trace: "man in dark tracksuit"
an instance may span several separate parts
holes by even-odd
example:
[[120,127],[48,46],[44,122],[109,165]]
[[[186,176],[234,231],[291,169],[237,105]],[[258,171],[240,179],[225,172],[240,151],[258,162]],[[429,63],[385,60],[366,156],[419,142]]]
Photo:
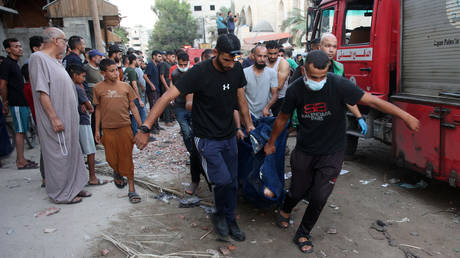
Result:
[[290,189],[279,213],[276,223],[282,228],[288,228],[290,213],[300,200],[307,198],[309,203],[300,225],[293,240],[302,252],[310,254],[313,250],[313,245],[311,241],[310,233],[318,219],[324,206],[336,183],[336,179],[340,172],[344,156],[345,140],[345,114],[347,110],[346,104],[353,105],[359,102],[404,120],[409,129],[417,131],[419,127],[419,122],[416,118],[392,104],[363,91],[347,79],[328,72],[330,61],[327,55],[323,51],[318,50],[308,53],[303,70],[305,75],[293,82],[286,94],[286,98],[272,130],[272,134],[264,149],[268,156],[275,152],[275,141],[285,126],[294,110],[298,111],[299,127],[296,146],[291,156],[292,177]]
[[181,94],[185,95],[193,93],[192,119],[192,126],[195,144],[201,157],[202,166],[213,189],[216,209],[216,213],[212,215],[212,222],[214,226],[214,231],[220,240],[227,241],[229,235],[236,241],[245,241],[245,234],[240,230],[235,217],[235,211],[237,203],[237,169],[238,165],[236,137],[236,128],[234,118],[234,109],[237,103],[248,133],[254,129],[250,116],[245,94],[244,87],[247,83],[241,66],[239,62],[240,42],[234,34],[224,34],[219,36],[214,52],[216,56],[212,59],[201,62],[192,67],[176,85],[172,85],[168,91],[159,99],[144,123],[140,128],[141,133],[136,134],[136,144],[141,149],[145,147],[148,142],[148,133],[154,121],[169,103]]

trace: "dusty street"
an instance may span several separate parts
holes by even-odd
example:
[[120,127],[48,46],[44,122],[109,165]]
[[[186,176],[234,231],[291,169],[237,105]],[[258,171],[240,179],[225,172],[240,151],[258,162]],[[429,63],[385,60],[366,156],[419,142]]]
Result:
[[[293,214],[293,225],[287,230],[280,230],[274,223],[275,211],[255,209],[240,197],[238,213],[240,226],[246,233],[248,239],[244,242],[223,243],[215,241],[213,233],[206,235],[212,227],[205,210],[201,207],[179,208],[179,198],[169,199],[167,195],[157,199],[159,191],[141,191],[143,200],[139,205],[131,205],[125,196],[126,191],[116,189],[112,184],[87,189],[93,191],[94,196],[76,205],[56,205],[49,202],[43,189],[39,188],[39,171],[19,172],[13,169],[14,154],[7,161],[7,169],[0,169],[1,184],[0,198],[4,208],[1,213],[0,257],[99,257],[103,249],[109,250],[108,257],[127,257],[114,244],[103,238],[102,234],[130,249],[131,254],[175,255],[184,257],[220,254],[219,248],[231,245],[230,257],[304,257],[292,242],[293,235],[306,207],[306,203],[300,203]],[[315,252],[308,257],[416,257],[411,254],[421,257],[460,257],[459,191],[443,183],[431,182],[410,171],[393,167],[391,160],[391,147],[372,140],[360,142],[356,159],[344,163],[343,169],[349,172],[339,177],[335,188],[312,234]],[[156,137],[160,140],[150,144],[147,150],[135,154],[136,177],[181,192],[189,181],[189,175],[178,124]],[[429,184],[426,188],[407,189],[392,183],[395,177],[402,183],[416,184],[421,178]],[[35,218],[34,213],[47,207],[58,207],[62,210],[54,215]],[[212,200],[206,185],[202,182],[198,195],[204,202]],[[386,223],[386,236],[370,227],[377,219]],[[100,167],[97,172],[104,173],[111,172],[108,167]],[[44,228],[56,228],[55,232],[44,234]],[[289,144],[291,151],[296,138],[289,138]],[[101,151],[97,159],[104,159]],[[36,155],[36,150],[27,153]]]

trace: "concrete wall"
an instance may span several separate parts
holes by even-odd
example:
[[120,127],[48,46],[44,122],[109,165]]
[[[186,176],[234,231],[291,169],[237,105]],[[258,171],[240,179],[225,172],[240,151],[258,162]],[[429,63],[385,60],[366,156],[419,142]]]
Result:
[[89,25],[88,21],[91,20],[91,17],[72,17],[70,18],[64,18],[63,21],[64,28],[62,28],[65,33],[67,38],[76,35],[80,36],[84,39],[86,47],[89,48],[93,48],[92,44],[91,43],[91,37],[90,32]]
[[[31,51],[29,45],[29,38],[35,35],[41,35],[43,31],[43,28],[15,28],[11,29],[5,29],[5,34],[7,38],[16,38],[19,40],[23,47],[23,57],[19,59],[19,64],[22,65],[25,61],[31,55]],[[6,55],[5,51],[2,45],[2,55]]]

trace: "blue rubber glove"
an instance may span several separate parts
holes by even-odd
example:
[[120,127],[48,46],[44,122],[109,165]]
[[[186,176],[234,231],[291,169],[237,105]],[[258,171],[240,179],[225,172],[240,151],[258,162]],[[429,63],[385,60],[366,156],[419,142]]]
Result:
[[362,135],[366,135],[367,133],[367,125],[365,119],[362,117],[358,119],[358,122],[362,130],[361,133]]

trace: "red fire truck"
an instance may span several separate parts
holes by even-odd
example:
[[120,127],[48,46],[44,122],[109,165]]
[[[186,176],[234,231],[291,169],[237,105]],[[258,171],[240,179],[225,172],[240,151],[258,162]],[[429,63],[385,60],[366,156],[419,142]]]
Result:
[[[308,40],[321,37],[323,33],[333,33],[338,39],[337,61],[344,64],[346,77],[357,84],[362,89],[378,97],[391,102],[415,116],[421,123],[420,131],[416,133],[410,132],[400,119],[395,119],[369,107],[360,105],[360,110],[366,115],[369,130],[365,138],[375,138],[392,145],[394,158],[398,165],[410,168],[424,174],[428,177],[448,182],[453,187],[460,186],[460,0],[323,0],[316,8],[309,8],[307,19]],[[360,136],[356,121],[351,115],[347,117],[347,154],[354,153]]]

